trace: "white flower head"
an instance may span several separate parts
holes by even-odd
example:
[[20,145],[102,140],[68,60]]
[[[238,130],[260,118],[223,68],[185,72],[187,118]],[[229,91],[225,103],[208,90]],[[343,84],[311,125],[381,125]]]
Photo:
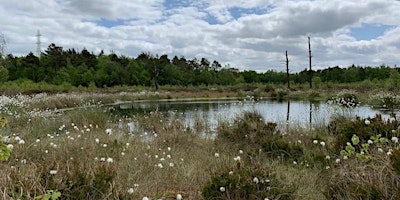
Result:
[[240,156],[238,156],[234,158],[234,161],[240,162],[241,159]]
[[225,187],[221,187],[218,189],[222,192],[225,192],[226,191]]
[[328,155],[324,158],[327,160],[331,159],[330,158],[330,156]]
[[321,140],[320,145],[324,147],[326,144],[323,140],[322,142]]
[[17,141],[23,140],[18,136],[15,136],[14,139]]
[[56,170],[50,170],[50,174],[53,175],[57,174],[58,171]]
[[176,199],[177,200],[182,200],[182,195],[181,194],[177,194]]
[[371,121],[370,123],[370,120],[367,119],[363,122],[365,122],[365,125],[370,125]]
[[259,179],[256,177],[254,177],[253,180],[254,183],[258,184],[259,183]]
[[8,144],[7,147],[9,150],[13,150],[14,146],[12,144]]
[[393,137],[391,138],[392,142],[397,143],[399,142],[399,139],[397,137]]
[[314,145],[315,144],[318,144],[318,140],[313,140]]
[[110,128],[106,129],[105,133],[106,131],[106,134],[111,135],[112,134],[112,130],[113,129]]
[[134,192],[134,188],[129,188],[127,192],[129,193],[127,194],[133,194]]
[[106,161],[109,163],[113,163],[113,158],[108,157]]
[[220,155],[219,153],[215,153],[214,156],[218,158]]

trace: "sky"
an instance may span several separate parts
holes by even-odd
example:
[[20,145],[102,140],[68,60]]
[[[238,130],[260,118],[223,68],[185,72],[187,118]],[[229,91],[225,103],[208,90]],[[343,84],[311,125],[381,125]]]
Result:
[[211,62],[216,59],[223,66],[246,70],[254,70],[260,72],[269,70],[286,71],[285,51],[288,51],[290,72],[298,72],[308,67],[308,37],[310,37],[313,69],[322,69],[335,66],[347,67],[353,64],[363,66],[377,66],[381,65],[398,66],[400,62],[400,0],[394,0],[240,0],[124,0],[0,0],[0,31],[6,42],[5,52],[18,56],[24,56],[31,52],[35,53],[37,48],[37,31],[40,30],[40,47],[43,52],[52,42],[66,50],[70,48],[80,51],[85,48],[96,54],[103,50],[107,54],[114,53],[135,58],[142,52],[160,56],[167,54],[172,60],[173,56],[184,57],[188,60],[206,58]]

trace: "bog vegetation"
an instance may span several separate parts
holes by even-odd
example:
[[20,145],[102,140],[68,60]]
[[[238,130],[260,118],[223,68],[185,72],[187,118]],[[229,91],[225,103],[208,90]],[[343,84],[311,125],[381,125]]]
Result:
[[[205,120],[199,117],[194,126],[185,125],[180,112],[166,114],[157,111],[141,115],[116,115],[103,104],[111,99],[130,98],[149,98],[153,95],[161,95],[156,92],[141,93],[105,94],[82,96],[83,94],[34,95],[2,96],[0,104],[1,117],[0,166],[0,196],[4,199],[220,199],[400,199],[400,175],[399,122],[394,115],[386,120],[379,115],[373,117],[348,119],[340,116],[331,120],[329,125],[313,127],[293,126],[281,129],[274,123],[265,121],[257,111],[241,113],[232,121],[221,120],[213,131]],[[334,106],[341,106],[350,109],[359,103],[358,93],[345,91],[335,95],[328,99]],[[389,101],[398,106],[398,97],[391,93],[371,96],[368,101],[379,107],[387,107]],[[77,109],[59,111],[66,104]],[[216,138],[199,133],[216,133]]]
[[[39,58],[31,53],[26,56],[16,57],[12,55],[0,58],[0,89],[3,94],[0,99],[0,198],[5,199],[270,199],[400,199],[400,151],[399,146],[400,122],[395,114],[400,106],[398,69],[387,66],[371,67],[352,66],[347,68],[331,67],[313,72],[313,90],[309,90],[307,84],[309,72],[305,70],[290,75],[291,89],[285,87],[286,73],[271,71],[259,73],[253,71],[239,71],[229,66],[222,67],[217,61],[209,62],[206,58],[188,60],[183,57],[169,59],[167,55],[158,56],[142,53],[136,58],[103,54],[95,55],[84,49],[80,52],[51,44]],[[276,123],[265,121],[257,111],[243,113],[231,121],[221,119],[215,129],[199,116],[192,127],[186,124],[180,112],[163,113],[156,111],[144,114],[115,115],[106,105],[118,102],[148,99],[165,99],[185,97],[215,97],[250,96],[252,101],[265,97],[278,100],[304,98],[327,101],[333,106],[349,109],[365,104],[390,111],[391,117],[386,119],[379,115],[366,118],[338,116],[330,120],[329,124],[314,127],[302,126],[288,126],[284,129],[278,127]]]

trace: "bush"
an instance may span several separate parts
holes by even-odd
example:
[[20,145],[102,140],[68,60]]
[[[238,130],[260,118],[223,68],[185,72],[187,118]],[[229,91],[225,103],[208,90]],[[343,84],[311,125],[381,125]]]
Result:
[[331,121],[328,126],[329,133],[335,135],[337,139],[334,145],[336,150],[340,150],[344,148],[347,142],[351,141],[352,135],[357,135],[360,139],[360,143],[366,143],[372,136],[381,135],[382,137],[391,138],[398,135],[397,131],[397,127],[400,125],[398,121],[393,118],[387,120],[383,120],[381,115],[377,115],[372,118],[365,118],[365,119],[358,117],[354,120],[350,120],[344,117],[339,117],[332,120]]
[[272,136],[264,139],[264,141],[262,145],[262,149],[270,156],[275,157],[280,157],[285,158],[283,157],[292,158],[298,158],[302,156],[303,154],[303,149],[299,146],[295,144],[291,144],[286,140],[284,139],[282,135],[274,135]]
[[227,142],[233,146],[239,149],[253,151],[258,151],[262,146],[264,140],[269,138],[275,134],[279,134],[279,132],[276,128],[277,124],[269,122],[265,123],[263,118],[260,113],[254,112],[245,112],[242,117],[237,117],[231,125],[226,123],[220,124],[217,128],[218,134],[216,142]]

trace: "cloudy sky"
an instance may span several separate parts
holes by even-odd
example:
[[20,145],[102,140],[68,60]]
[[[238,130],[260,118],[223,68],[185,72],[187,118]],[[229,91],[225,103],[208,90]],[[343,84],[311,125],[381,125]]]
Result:
[[216,60],[223,64],[243,70],[255,70],[260,72],[270,70],[285,71],[285,50],[289,53],[291,72],[303,71],[308,65],[308,36],[311,37],[311,45],[313,56],[313,68],[318,69],[330,66],[339,66],[346,67],[352,64],[375,66],[383,64],[392,66],[400,65],[400,1],[394,0],[242,0],[93,0],[0,0],[0,32],[4,35],[7,45],[6,52],[20,56],[36,51],[36,34],[40,29],[41,49],[45,50],[51,42],[65,49],[72,48],[79,50],[85,48],[97,54],[102,50],[106,53],[112,52],[136,58],[141,52],[148,52],[154,55],[168,54],[170,58],[176,55],[188,59],[204,57],[211,61]]

